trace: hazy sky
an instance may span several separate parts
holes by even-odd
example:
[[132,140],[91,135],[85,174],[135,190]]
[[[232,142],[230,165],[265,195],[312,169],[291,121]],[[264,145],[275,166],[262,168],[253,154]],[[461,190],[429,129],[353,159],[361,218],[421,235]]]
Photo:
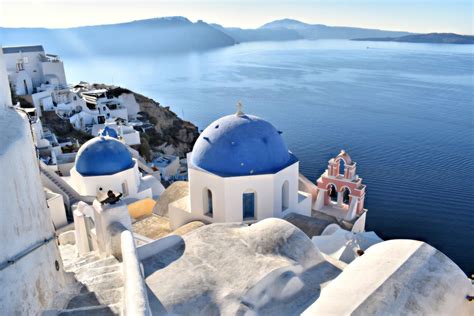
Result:
[[308,23],[365,27],[420,32],[453,32],[473,35],[473,0],[353,0],[295,0],[291,1],[273,0],[243,0],[239,1],[221,0],[194,1],[190,0],[23,0],[0,0],[0,26],[17,27],[29,27],[36,26],[57,28],[62,27],[113,23],[146,18],[178,15],[186,17],[193,21],[201,19],[207,22],[219,23],[225,26],[256,27],[275,19],[290,18],[301,20]]

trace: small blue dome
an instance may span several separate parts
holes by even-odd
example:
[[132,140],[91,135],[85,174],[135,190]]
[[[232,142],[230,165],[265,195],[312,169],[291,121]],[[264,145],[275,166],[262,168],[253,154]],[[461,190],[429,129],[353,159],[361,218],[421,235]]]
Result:
[[75,165],[76,170],[83,176],[98,176],[115,174],[133,167],[134,163],[132,156],[125,145],[116,139],[111,137],[95,137],[82,145],[76,156]]
[[116,130],[108,126],[106,126],[99,134],[99,136],[109,136],[118,139],[118,134]]
[[267,121],[252,115],[229,115],[219,119],[212,123],[203,131],[194,145],[190,163],[197,167],[221,176],[237,176],[267,174],[275,173],[296,162],[296,157],[290,153],[279,132]]

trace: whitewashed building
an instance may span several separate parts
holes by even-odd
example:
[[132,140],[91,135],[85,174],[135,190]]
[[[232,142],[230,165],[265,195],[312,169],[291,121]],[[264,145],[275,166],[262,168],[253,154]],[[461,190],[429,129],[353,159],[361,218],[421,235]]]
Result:
[[291,212],[311,216],[311,195],[298,190],[299,161],[288,149],[279,132],[272,124],[258,117],[245,114],[239,110],[236,114],[225,116],[212,123],[202,132],[188,156],[189,195],[169,205],[170,220],[173,227],[177,227],[191,220],[197,219],[209,222],[252,222],[271,217],[282,217]]
[[51,85],[52,87],[63,88],[67,86],[67,83],[63,63],[57,55],[46,54],[43,47],[40,44],[35,46],[4,47],[3,52],[9,79],[17,95],[30,95],[38,91],[37,90],[42,84]]

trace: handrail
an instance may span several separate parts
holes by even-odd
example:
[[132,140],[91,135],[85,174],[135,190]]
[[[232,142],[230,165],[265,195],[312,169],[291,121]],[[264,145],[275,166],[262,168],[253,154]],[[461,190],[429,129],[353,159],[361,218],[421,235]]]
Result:
[[121,246],[123,265],[124,289],[124,315],[145,316],[150,316],[151,312],[148,300],[147,290],[145,284],[140,266],[140,262],[138,258],[133,236],[132,231],[126,230],[121,233]]
[[0,263],[0,271],[17,262],[29,254],[50,242],[56,238],[56,234],[54,234],[50,236],[50,237],[36,243],[29,247],[3,262]]
[[46,164],[40,160],[38,160],[39,162],[40,172],[42,173],[48,178],[52,177],[61,184],[64,188],[62,188],[53,182],[58,189],[64,193],[64,194],[77,200],[78,201],[84,201],[90,203],[95,199],[95,197],[89,196],[85,196],[80,194],[68,183],[53,171],[49,170]]

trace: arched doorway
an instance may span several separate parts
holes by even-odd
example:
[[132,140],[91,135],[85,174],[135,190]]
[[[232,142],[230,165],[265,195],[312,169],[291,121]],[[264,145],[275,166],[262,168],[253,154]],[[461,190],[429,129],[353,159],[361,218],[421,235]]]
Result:
[[330,201],[335,202],[337,202],[338,192],[337,194],[337,190],[335,186],[336,185],[330,184],[328,187],[328,194]]
[[285,181],[282,186],[282,197],[281,195],[282,201],[281,200],[282,205],[282,212],[288,209],[289,207],[289,182],[287,181]]
[[242,202],[243,220],[252,220],[256,218],[255,216],[256,206],[256,195],[254,191],[253,191],[247,190],[249,191],[244,192],[242,198]]

